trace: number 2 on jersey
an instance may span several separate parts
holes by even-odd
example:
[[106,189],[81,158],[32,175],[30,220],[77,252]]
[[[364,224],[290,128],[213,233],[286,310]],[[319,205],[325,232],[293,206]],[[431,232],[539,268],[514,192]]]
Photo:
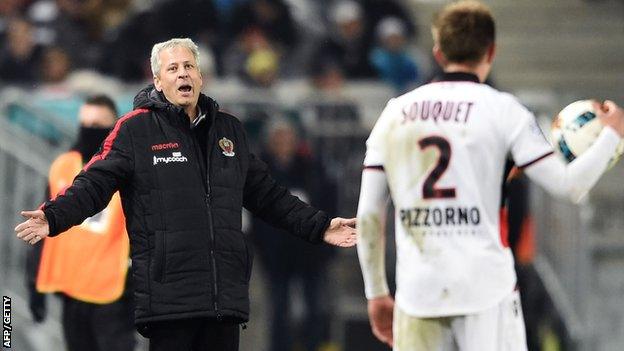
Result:
[[436,136],[430,136],[419,140],[418,144],[422,150],[432,146],[437,148],[439,152],[437,163],[430,173],[427,176],[424,182],[422,191],[424,199],[449,198],[454,198],[456,194],[455,188],[436,188],[435,184],[436,184],[447,169],[450,162],[451,152],[451,147],[448,141],[442,137]]

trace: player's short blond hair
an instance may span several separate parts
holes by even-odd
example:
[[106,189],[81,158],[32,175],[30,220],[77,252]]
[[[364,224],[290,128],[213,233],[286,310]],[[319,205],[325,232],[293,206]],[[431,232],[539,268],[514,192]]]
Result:
[[193,55],[195,59],[197,67],[200,67],[199,56],[199,51],[198,47],[191,39],[187,38],[174,38],[167,41],[155,44],[152,49],[151,53],[150,62],[152,72],[155,77],[159,74],[161,67],[160,52],[166,49],[177,47],[183,47],[189,49]]
[[472,64],[477,63],[487,51],[490,46],[495,40],[495,24],[493,16],[489,8],[485,5],[477,1],[471,0],[463,0],[447,5],[443,10],[436,14],[431,27],[434,43],[436,43],[448,61],[453,63]]

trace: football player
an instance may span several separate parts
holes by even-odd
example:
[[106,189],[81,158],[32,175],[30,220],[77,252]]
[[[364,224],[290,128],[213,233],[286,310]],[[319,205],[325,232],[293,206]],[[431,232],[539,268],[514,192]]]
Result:
[[[596,141],[585,153],[569,164],[552,155],[553,149],[542,133],[533,115],[511,95],[497,90],[483,83],[489,74],[495,54],[495,26],[492,14],[486,6],[476,1],[460,1],[446,6],[433,21],[434,56],[444,72],[437,80],[389,101],[368,138],[357,218],[359,259],[363,274],[371,326],[376,337],[400,351],[426,350],[499,351],[526,350],[525,334],[511,250],[499,236],[499,208],[504,167],[507,154],[534,181],[553,194],[577,201],[596,183],[606,168],[624,134],[624,111],[610,100],[597,107],[597,115],[605,126]],[[384,215],[389,190],[394,203],[397,253],[396,301],[389,295],[384,268]]]

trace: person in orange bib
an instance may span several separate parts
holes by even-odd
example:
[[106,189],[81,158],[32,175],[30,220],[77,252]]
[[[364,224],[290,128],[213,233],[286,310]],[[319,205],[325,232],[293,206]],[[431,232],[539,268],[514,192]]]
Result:
[[[28,263],[31,312],[35,321],[39,322],[45,319],[45,293],[59,293],[63,301],[62,322],[64,335],[68,351],[133,351],[135,343],[133,312],[130,289],[126,286],[129,261],[129,243],[119,195],[117,192],[103,211],[67,231],[64,235],[43,240],[33,251]],[[61,155],[52,163],[49,174],[49,195],[55,196],[63,193],[90,158],[95,154],[116,121],[117,111],[114,103],[107,95],[89,97],[79,111],[80,129],[76,143],[69,151]]]

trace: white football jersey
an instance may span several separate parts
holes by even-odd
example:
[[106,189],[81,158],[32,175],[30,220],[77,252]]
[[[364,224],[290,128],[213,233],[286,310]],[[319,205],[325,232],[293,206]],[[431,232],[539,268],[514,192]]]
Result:
[[408,314],[422,317],[467,314],[484,310],[497,304],[514,289],[516,282],[512,253],[501,241],[499,226],[499,213],[505,160],[510,153],[517,166],[526,166],[551,154],[553,149],[542,133],[533,115],[510,94],[500,92],[487,85],[478,83],[477,76],[462,73],[444,75],[446,80],[425,85],[390,101],[379,118],[368,140],[365,167],[384,168],[394,204],[397,252],[397,282],[396,303]]

